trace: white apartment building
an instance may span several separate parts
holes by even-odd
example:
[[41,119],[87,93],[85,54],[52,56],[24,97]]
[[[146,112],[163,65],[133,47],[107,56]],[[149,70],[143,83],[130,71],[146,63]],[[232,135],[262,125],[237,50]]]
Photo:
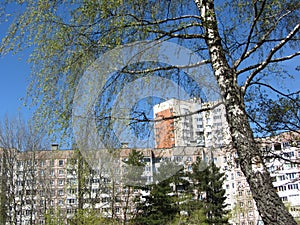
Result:
[[179,100],[174,98],[158,104],[153,107],[155,119],[156,121],[154,127],[155,134],[156,148],[166,148],[188,146],[217,147],[225,145],[228,134],[226,118],[224,107],[220,102],[215,102],[203,103],[201,99]]
[[279,196],[283,202],[287,207],[289,211],[296,219],[300,220],[300,163],[300,143],[299,134],[288,133],[284,133],[275,137],[263,139],[262,142],[263,149],[266,153],[266,155],[271,157],[266,159],[266,165],[272,176],[274,180],[273,184],[277,191]]

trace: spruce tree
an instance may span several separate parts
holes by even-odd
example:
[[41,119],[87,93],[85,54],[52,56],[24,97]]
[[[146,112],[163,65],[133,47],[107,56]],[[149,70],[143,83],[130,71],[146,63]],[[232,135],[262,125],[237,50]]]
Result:
[[[140,203],[137,208],[139,212],[137,216],[134,220],[134,224],[141,225],[155,225],[166,224],[174,218],[179,212],[178,198],[174,193],[173,184],[174,186],[174,181],[178,180],[178,174],[176,174],[168,179],[167,179],[153,185],[148,186],[150,194],[144,197],[145,201]],[[159,170],[163,171],[166,169],[163,164]],[[168,165],[165,166],[168,167]]]
[[190,175],[192,179],[193,185],[194,190],[196,191],[196,195],[195,200],[200,201],[198,207],[202,206],[204,214],[206,215],[205,223],[210,224],[217,225],[228,224],[228,219],[226,215],[228,213],[225,202],[226,198],[225,196],[225,191],[222,186],[224,181],[224,173],[221,173],[219,168],[212,162],[211,162],[205,167],[202,161],[198,159],[193,166],[193,173]]

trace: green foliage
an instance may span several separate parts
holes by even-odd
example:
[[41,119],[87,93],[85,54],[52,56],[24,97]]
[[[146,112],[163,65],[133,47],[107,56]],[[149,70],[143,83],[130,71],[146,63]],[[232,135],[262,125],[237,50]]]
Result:
[[178,212],[178,208],[175,201],[174,197],[167,195],[171,192],[170,183],[166,182],[162,182],[162,183],[154,185],[151,188],[150,195],[144,197],[145,201],[140,204],[137,209],[142,212],[134,219],[135,224],[146,225],[156,225],[166,223],[172,219]]
[[[143,0],[115,1],[56,1],[44,0],[38,2],[29,0],[25,1],[4,1],[1,8],[2,21],[12,22],[8,31],[2,42],[0,50],[2,54],[12,51],[17,51],[31,46],[33,51],[29,60],[32,66],[31,83],[28,89],[28,98],[25,104],[37,106],[36,118],[41,128],[47,124],[47,129],[51,134],[59,137],[63,134],[71,135],[71,118],[74,94],[79,81],[86,68],[103,53],[117,46],[139,40],[152,40],[156,39],[171,40],[188,47],[195,51],[201,50],[201,54],[205,59],[209,59],[208,50],[203,33],[203,25],[194,1],[147,1]],[[224,50],[228,61],[235,69],[240,65],[239,72],[247,74],[259,65],[278,41],[283,40],[299,20],[299,1],[295,0],[289,1],[233,1],[214,1],[219,26],[218,29],[221,36]],[[284,49],[288,52],[299,49],[299,32],[293,37],[280,50],[276,52],[277,56],[284,54]],[[260,73],[255,81],[262,80],[266,73]],[[254,49],[250,55],[245,55],[246,51]],[[272,74],[271,69],[267,73]],[[270,66],[266,66],[267,71]]]
[[99,211],[88,209],[80,209],[82,210],[77,210],[74,216],[70,219],[68,219],[68,224],[73,225],[101,225],[105,224],[110,225],[117,225],[116,221],[113,220],[108,218],[103,218],[99,212]]
[[65,214],[63,214],[60,208],[57,209],[51,208],[49,209],[48,209],[45,215],[45,223],[48,225],[60,225],[64,224],[66,219]]
[[228,224],[228,220],[227,216],[228,212],[225,208],[226,208],[225,199],[226,201],[225,192],[222,186],[225,178],[224,173],[220,173],[220,169],[211,161],[205,168],[202,161],[198,158],[196,162],[194,163],[193,168],[193,172],[190,176],[193,182],[193,188],[197,191],[196,199],[201,201],[203,212],[206,216],[205,222],[208,224]]
[[[253,136],[247,120],[244,97],[250,87],[262,82],[267,85],[269,80],[264,80],[266,75],[279,76],[273,70],[276,64],[299,57],[300,29],[299,25],[300,15],[300,4],[298,0],[290,0],[242,1],[238,0],[212,1],[165,1],[145,0],[111,1],[107,0],[99,1],[52,1],[48,0],[38,1],[28,0],[26,1],[3,1],[0,15],[6,19],[7,15],[13,15],[11,25],[7,34],[3,39],[0,51],[3,54],[30,46],[34,49],[29,60],[32,65],[32,71],[31,84],[28,90],[28,104],[32,103],[38,107],[36,112],[37,124],[41,127],[47,125],[50,132],[61,138],[61,134],[71,134],[71,118],[74,94],[77,86],[86,68],[100,55],[114,47],[140,40],[168,40],[190,48],[192,52],[197,52],[208,62],[216,61],[212,64],[214,74],[222,91],[222,96],[226,106],[228,122],[237,145],[238,151],[251,159],[239,161],[250,164],[253,156],[257,156],[257,149],[254,143]],[[287,109],[284,102],[275,102],[272,107],[281,107],[270,112],[271,122],[277,113],[286,113],[288,117],[292,111]],[[292,221],[278,199],[274,198],[271,202],[280,206],[272,209],[276,213],[281,210],[287,219],[282,221]],[[280,87],[268,88],[269,91],[284,96],[290,95],[292,91],[277,92]],[[112,92],[116,95],[124,83],[124,75]],[[252,172],[250,166],[244,165],[244,174],[248,177]],[[263,220],[272,220],[262,207],[260,214],[267,217]],[[110,106],[113,95],[109,95],[106,100],[106,104]],[[263,186],[271,192],[270,196],[275,196],[275,191],[267,186]],[[213,203],[216,196],[206,190]],[[244,137],[248,142],[243,145],[239,137]],[[104,111],[101,115],[97,115],[101,119],[107,115]],[[244,123],[240,128],[236,125],[240,120]],[[260,195],[254,195],[258,202]],[[268,184],[261,180],[258,184]],[[255,186],[250,182],[250,186],[253,190]],[[239,109],[239,113],[230,111]],[[242,146],[251,145],[251,149]],[[272,97],[272,93],[264,97]],[[256,106],[254,110],[262,110]]]
[[[148,187],[150,192],[149,195],[143,196],[144,200],[140,202],[137,206],[138,215],[133,219],[134,224],[143,225],[156,225],[169,222],[179,213],[178,197],[176,195],[173,189],[173,181],[178,179],[178,175],[174,175],[168,179],[164,180],[159,183],[152,185]],[[159,171],[164,171],[165,169],[164,165],[162,165]]]
[[170,225],[199,225],[199,224],[203,225],[207,225],[209,224],[204,221],[206,221],[206,217],[203,211],[203,209],[198,209],[193,211],[188,215],[177,215],[173,221],[167,224]]
[[131,186],[138,186],[144,183],[143,179],[145,179],[142,177],[143,173],[145,164],[143,161],[144,156],[143,156],[142,152],[138,152],[137,150],[133,149],[130,153],[127,160],[125,162],[124,160],[126,171],[124,178],[125,183],[130,185]]
[[[297,131],[300,127],[298,122],[299,120],[299,111],[300,97],[298,93],[294,93],[281,95],[281,92],[276,90],[276,92],[278,92],[276,96],[268,96],[269,89],[275,89],[269,85],[265,85],[259,82],[259,86],[251,89],[247,95],[246,99],[249,103],[248,112],[250,119],[255,123],[253,123],[255,131],[267,136],[274,135],[282,132],[291,131]],[[282,79],[287,79],[286,76],[281,75],[277,82],[283,82]]]
[[[228,220],[225,202],[225,191],[222,187],[224,179],[224,174],[220,172],[213,162],[207,165],[199,159],[193,164],[193,173],[185,173],[181,170],[170,178],[150,187],[150,194],[144,197],[146,200],[138,205],[139,215],[133,220],[134,224],[159,224],[163,223],[172,224],[204,224],[215,224],[217,225],[228,224]],[[164,166],[160,169],[164,172]],[[195,197],[195,192],[197,193]]]

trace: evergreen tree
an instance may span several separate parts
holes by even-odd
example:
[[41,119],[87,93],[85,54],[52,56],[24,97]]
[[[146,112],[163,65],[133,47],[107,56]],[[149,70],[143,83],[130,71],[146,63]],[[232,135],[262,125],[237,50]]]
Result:
[[134,196],[133,191],[133,189],[139,189],[144,188],[140,185],[144,182],[142,182],[143,178],[143,173],[145,164],[143,161],[144,156],[143,156],[142,152],[136,151],[138,150],[133,149],[130,153],[127,160],[125,162],[124,160],[126,171],[124,175],[124,180],[127,191],[123,198],[124,202],[123,219],[123,224],[126,224],[128,219],[135,215],[127,215],[132,213],[134,211],[135,205],[139,203],[140,201],[139,196]]
[[[178,180],[178,174],[177,174],[159,183],[149,186],[150,193],[148,196],[144,196],[145,201],[140,203],[137,208],[139,213],[135,219],[134,218],[134,223],[140,225],[156,225],[166,223],[173,220],[173,219],[179,211],[178,199],[177,196],[174,192],[174,181]],[[167,166],[162,165],[159,171],[164,171]]]
[[208,224],[219,225],[224,224],[228,224],[228,219],[226,215],[229,212],[224,208],[226,208],[225,199],[226,201],[225,192],[222,186],[224,181],[224,173],[221,173],[218,167],[212,162],[205,168],[203,162],[198,158],[193,167],[193,172],[191,176],[193,183],[193,187],[196,191],[196,200],[201,200],[199,206],[202,205],[203,211],[206,216],[205,222]]
[[124,175],[124,180],[126,184],[129,184],[133,187],[138,186],[145,182],[142,182],[143,178],[142,176],[143,174],[145,164],[143,161],[144,156],[143,156],[142,152],[136,151],[138,150],[133,149],[130,153],[127,160],[123,161],[125,163],[124,168],[126,168],[126,171]]
[[[271,177],[265,167],[258,171],[252,169],[253,157],[263,164],[263,156],[254,138],[247,112],[248,105],[255,106],[251,112],[266,111],[260,104],[254,105],[252,101],[261,95],[264,98],[284,98],[298,101],[298,87],[289,90],[279,81],[289,80],[283,65],[290,60],[299,58],[300,5],[298,0],[224,1],[205,0],[183,1],[145,1],[141,0],[123,1],[118,0],[114,1],[103,0],[99,1],[52,1],[48,0],[38,1],[28,0],[26,1],[2,1],[1,10],[1,21],[13,21],[7,34],[2,40],[0,51],[2,55],[8,52],[26,48],[30,46],[34,48],[30,60],[33,69],[28,97],[37,105],[36,115],[39,119],[36,124],[47,129],[61,138],[61,134],[72,133],[71,125],[74,102],[74,95],[86,68],[103,53],[118,46],[141,40],[158,40],[162,42],[166,40],[186,46],[203,58],[196,65],[208,64],[217,82],[226,112],[226,117],[231,133],[230,143],[237,154],[241,169],[246,177],[261,217],[265,224],[296,225],[295,221],[286,209],[273,186]],[[109,128],[111,104],[123,86],[141,77],[135,76],[118,76],[117,80],[112,79],[115,84],[103,97],[105,101],[97,107],[96,113],[105,134],[110,132]],[[159,70],[159,76],[173,73],[172,69],[192,65],[167,66],[154,65],[150,68],[125,71],[136,75]],[[272,118],[266,121],[267,127],[255,115],[251,117],[260,129],[281,128]],[[297,116],[292,110],[280,110],[288,115]],[[103,135],[102,139],[108,142],[108,135]],[[286,122],[285,117],[280,116],[281,121]],[[108,80],[106,86],[111,86]],[[190,82],[186,82],[190,88]],[[191,96],[196,96],[194,92]],[[210,85],[206,88],[211,89]]]

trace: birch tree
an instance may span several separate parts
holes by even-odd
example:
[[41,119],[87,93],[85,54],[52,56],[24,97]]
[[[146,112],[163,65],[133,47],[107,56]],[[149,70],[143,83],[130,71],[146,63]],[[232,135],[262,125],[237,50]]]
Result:
[[[101,54],[120,45],[140,40],[150,40],[171,41],[189,48],[203,57],[203,61],[197,64],[206,64],[210,67],[219,87],[225,108],[230,131],[232,148],[236,150],[241,168],[248,181],[260,214],[265,224],[297,224],[285,208],[272,185],[272,180],[266,168],[258,171],[253,168],[253,161],[263,163],[262,155],[255,141],[247,111],[261,89],[265,91],[263,98],[271,98],[290,97],[297,102],[299,91],[294,89],[289,90],[280,85],[284,79],[290,79],[281,68],[289,61],[299,59],[299,5],[299,1],[293,0],[221,1],[205,0],[183,1],[152,1],[136,0],[64,2],[43,0],[37,3],[29,0],[10,4],[3,3],[3,15],[16,15],[8,18],[12,23],[8,32],[2,43],[1,54],[29,46],[34,48],[30,61],[33,65],[31,86],[29,88],[29,99],[38,105],[36,114],[44,126],[46,120],[51,127],[50,131],[70,132],[71,113],[75,89],[85,69]],[[117,88],[113,88],[110,97],[128,82],[138,78],[137,74],[160,71],[160,74],[176,73],[176,68],[159,65],[153,68],[138,67],[130,68],[124,76],[116,76],[120,82],[113,82]],[[259,112],[260,108],[255,107],[254,112]],[[192,86],[189,81],[187,86]],[[17,11],[13,14],[12,9]]]
[[[32,223],[37,212],[34,201],[37,183],[38,180],[36,176],[35,165],[36,162],[35,151],[44,149],[46,145],[46,140],[43,132],[37,130],[28,122],[25,122],[20,116],[15,119],[10,119],[7,117],[0,123],[1,169],[1,217],[0,219],[2,224],[19,224],[21,220],[25,220],[27,215],[28,221]],[[25,151],[28,154],[24,154]]]

